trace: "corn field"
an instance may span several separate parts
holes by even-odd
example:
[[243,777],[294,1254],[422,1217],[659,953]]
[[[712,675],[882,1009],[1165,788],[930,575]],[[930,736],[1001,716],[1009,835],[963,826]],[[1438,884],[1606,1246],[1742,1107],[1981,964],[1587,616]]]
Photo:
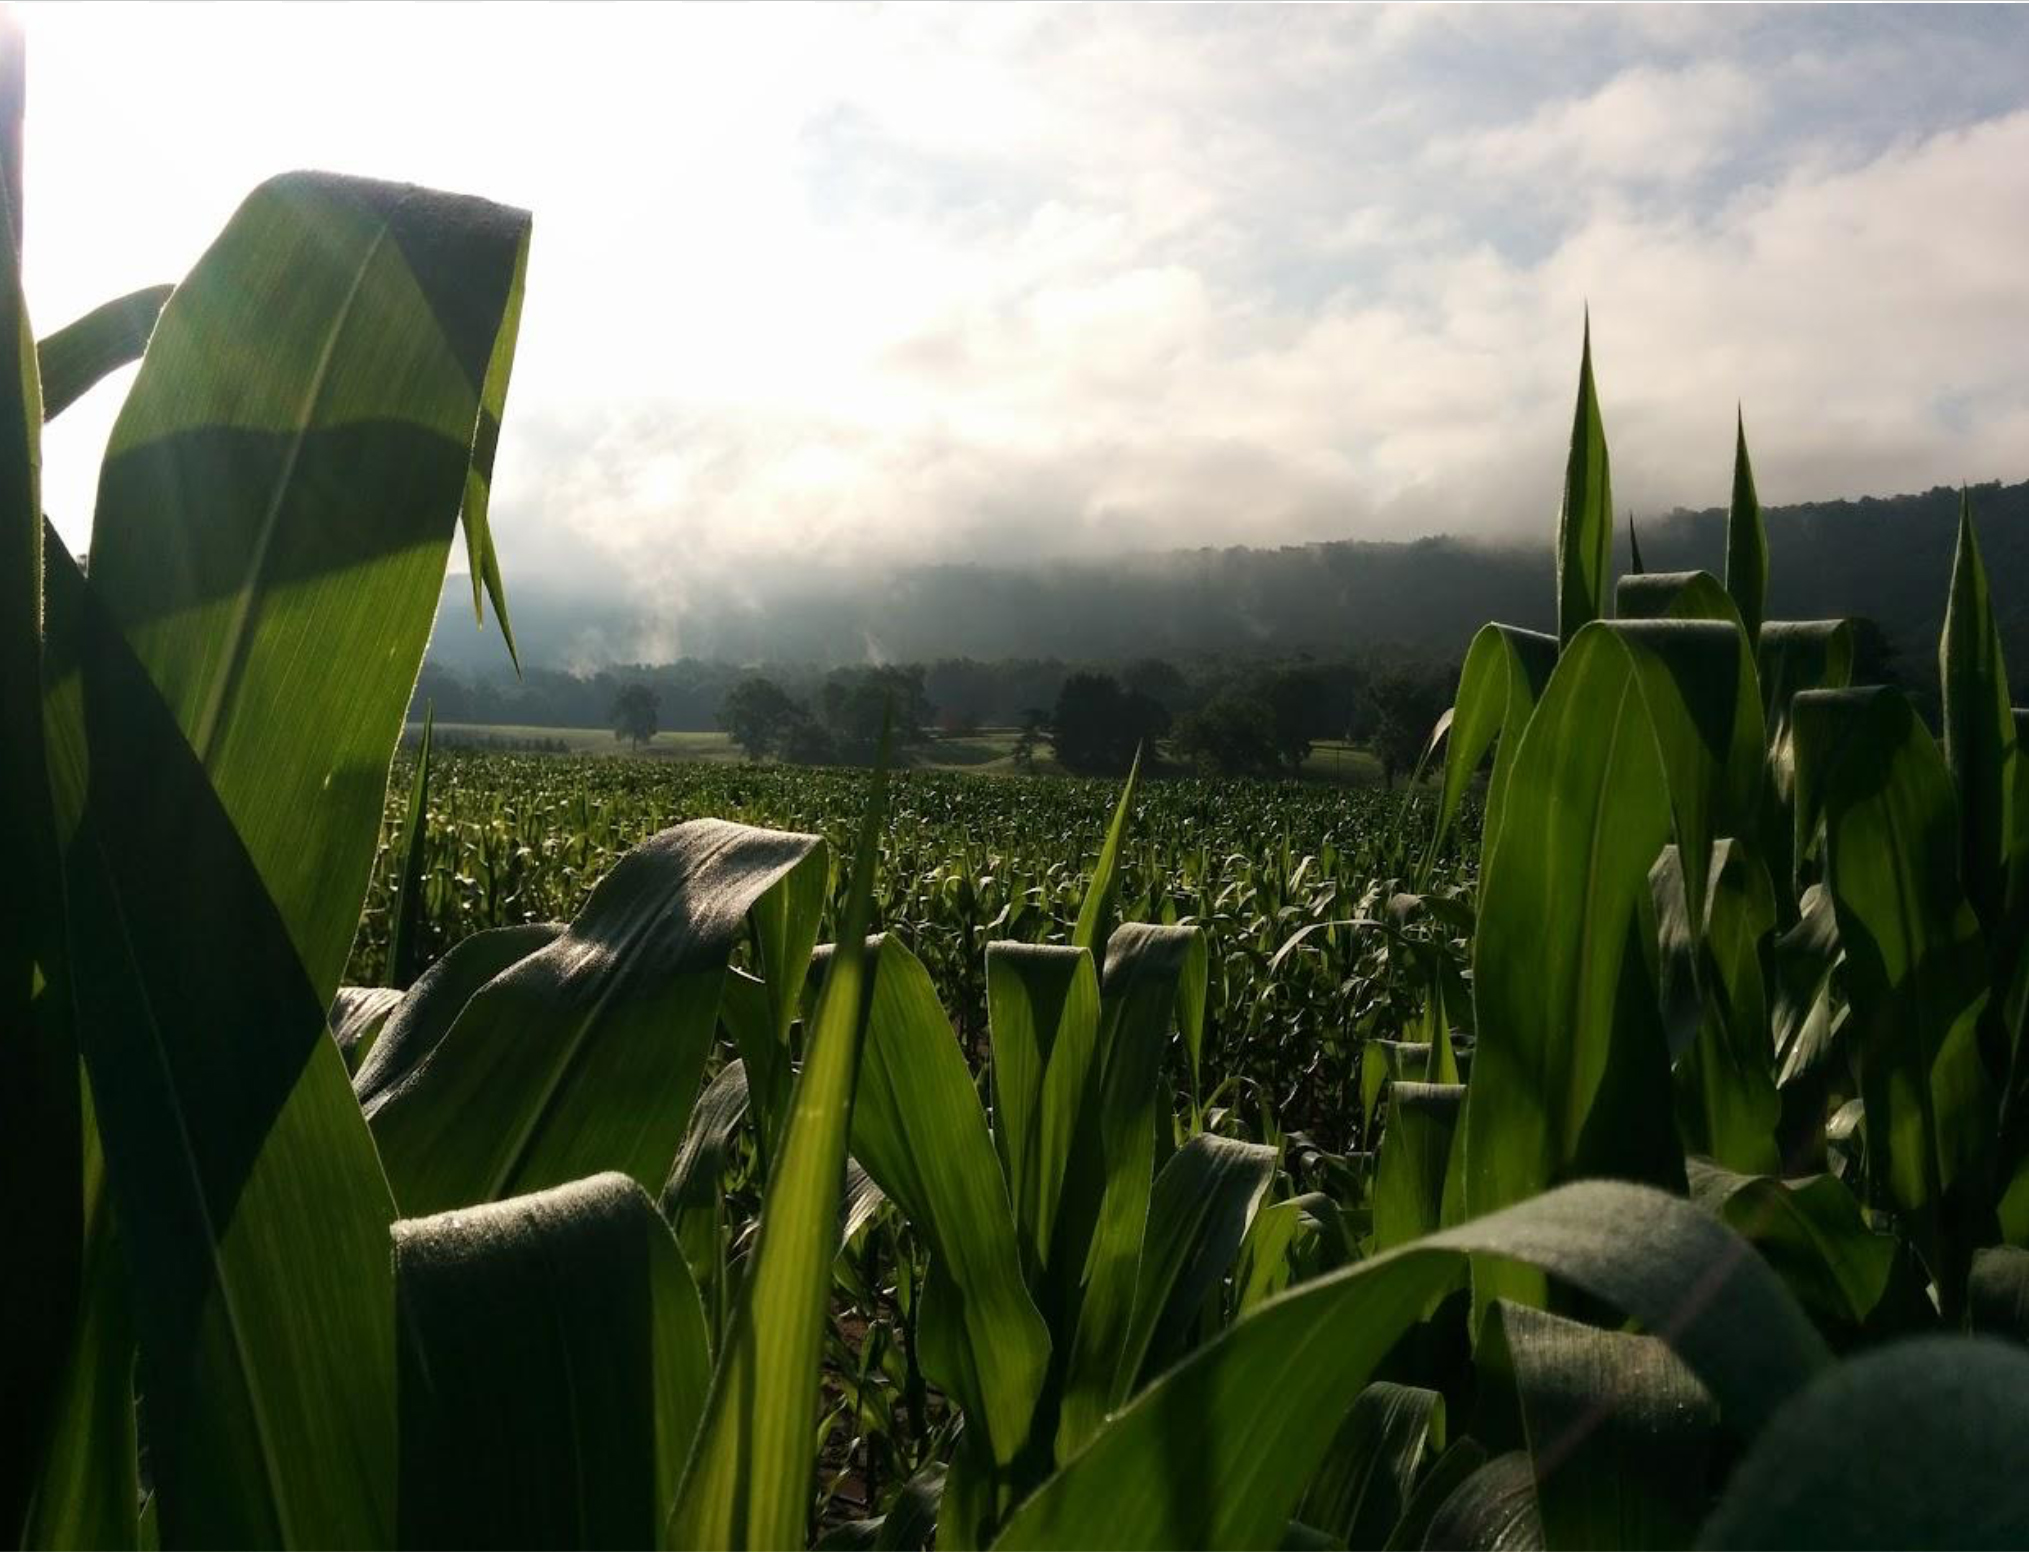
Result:
[[[1767,548],[1742,429],[1723,565],[1613,580],[1609,455],[1586,342],[1557,532],[1558,633],[1482,630],[1432,744],[1430,799],[1411,805],[1269,787],[860,776],[395,754],[453,541],[462,527],[474,596],[513,640],[488,509],[532,229],[527,214],[406,186],[294,173],[257,188],[187,275],[36,339],[21,302],[18,242],[0,245],[9,373],[0,400],[0,824],[12,870],[0,917],[2,1512],[27,1547],[1629,1548],[2028,1542],[2029,1089],[2029,782],[1970,511],[1941,644],[1942,740],[1895,690],[1853,686],[1846,624],[1764,620]],[[134,359],[81,567],[41,518],[39,430],[101,376]]]

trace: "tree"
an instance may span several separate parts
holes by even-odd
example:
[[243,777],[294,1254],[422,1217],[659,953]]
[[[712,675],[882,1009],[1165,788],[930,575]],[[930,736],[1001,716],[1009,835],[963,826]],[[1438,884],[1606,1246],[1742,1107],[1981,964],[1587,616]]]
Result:
[[1058,760],[1072,773],[1117,774],[1126,772],[1138,748],[1169,729],[1169,717],[1161,706],[1146,696],[1124,691],[1111,675],[1081,672],[1066,679],[1052,713],[1048,733]]
[[658,728],[660,697],[650,686],[636,682],[623,686],[616,695],[611,712],[612,725],[616,739],[629,740],[638,751],[654,738]]
[[835,741],[825,727],[810,717],[799,707],[783,732],[780,751],[783,761],[803,765],[827,765],[837,761],[837,752]]
[[719,707],[718,722],[750,758],[758,761],[771,754],[782,755],[784,738],[797,719],[808,721],[804,709],[772,680],[750,675],[727,692]]
[[1037,743],[1045,737],[1050,715],[1045,708],[1031,707],[1023,710],[1019,732],[1012,747],[1011,757],[1015,765],[1025,770],[1032,768]]
[[1278,765],[1294,776],[1311,753],[1313,739],[1331,734],[1333,724],[1325,677],[1318,669],[1303,667],[1277,671],[1263,685],[1261,700],[1265,703],[1271,726],[1271,739]]
[[1274,773],[1281,764],[1272,714],[1261,698],[1227,691],[1180,719],[1170,743],[1176,757],[1206,774],[1231,775]]
[[1163,659],[1150,657],[1129,663],[1121,673],[1122,688],[1129,693],[1141,695],[1158,704],[1173,717],[1187,710],[1191,700],[1189,683],[1175,665]]
[[820,698],[821,720],[836,746],[839,757],[861,765],[874,759],[883,725],[892,705],[894,743],[898,748],[922,742],[934,710],[924,690],[922,666],[880,666],[834,671],[825,682]]
[[1373,738],[1374,751],[1381,764],[1385,783],[1392,787],[1398,775],[1408,775],[1420,759],[1436,721],[1448,703],[1449,687],[1456,682],[1456,672],[1395,668],[1376,675],[1369,688],[1376,716]]

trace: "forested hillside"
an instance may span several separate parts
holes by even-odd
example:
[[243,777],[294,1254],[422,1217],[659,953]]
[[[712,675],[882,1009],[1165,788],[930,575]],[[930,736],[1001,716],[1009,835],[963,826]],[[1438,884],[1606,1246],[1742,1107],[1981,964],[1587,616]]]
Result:
[[[514,593],[513,609],[527,671],[517,683],[493,640],[473,632],[463,580],[448,589],[420,694],[450,720],[565,726],[600,725],[619,684],[646,679],[658,689],[664,728],[712,729],[724,693],[756,664],[801,696],[813,692],[831,667],[876,662],[925,664],[928,698],[942,717],[1003,724],[1049,702],[1076,668],[1166,660],[1199,684],[1216,684],[1236,666],[1292,661],[1440,664],[1457,660],[1476,625],[1489,619],[1538,628],[1552,625],[1552,557],[1547,548],[1497,547],[1440,537],[1411,543],[1343,542],[1268,550],[1239,547],[1029,569],[947,566],[915,568],[871,583],[842,578],[828,591],[811,582],[766,602],[686,612],[674,633],[687,652],[676,664],[567,665],[588,637],[625,643],[649,626],[611,602],[560,595],[533,584]],[[1923,692],[1931,683],[1959,494],[1944,487],[1919,495],[1769,508],[1773,614],[1798,619],[1852,614],[1879,623],[1874,662]],[[2010,661],[2029,664],[2029,615],[2006,602],[2029,600],[2029,482],[1972,488]],[[1715,509],[1636,521],[1644,561],[1651,570],[1722,567],[1724,513]]]

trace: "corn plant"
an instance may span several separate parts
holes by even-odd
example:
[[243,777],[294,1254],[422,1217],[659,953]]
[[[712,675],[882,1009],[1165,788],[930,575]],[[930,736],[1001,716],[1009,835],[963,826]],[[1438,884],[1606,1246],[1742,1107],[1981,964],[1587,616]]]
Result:
[[[14,335],[0,418],[2,818],[16,885],[0,911],[7,1528],[29,1546],[327,1545],[1663,1547],[2029,1539],[2029,1496],[2008,1455],[2028,1420],[2029,1184],[2021,1071],[2029,819],[2017,725],[1969,511],[1943,636],[1943,745],[1895,690],[1852,686],[1849,629],[1765,620],[1768,551],[1741,425],[1724,573],[1610,575],[1611,478],[1587,332],[1558,540],[1557,635],[1488,627],[1465,659],[1426,847],[1393,814],[1306,847],[1253,811],[1229,856],[1206,843],[1201,785],[1153,803],[1130,778],[1089,868],[1062,840],[1089,788],[1007,787],[1035,843],[1015,856],[966,838],[964,789],[851,781],[850,865],[818,828],[628,810],[586,787],[521,802],[462,789],[459,761],[393,762],[455,529],[464,526],[475,595],[512,633],[486,512],[525,275],[529,217],[475,199],[302,173],[257,188],[182,282],[122,299],[37,343],[22,309],[17,244],[0,245],[0,309]],[[106,453],[86,566],[50,540],[38,491],[40,425],[115,366],[141,360]],[[945,826],[891,826],[894,799],[948,806]],[[375,982],[345,982],[364,919]],[[862,1516],[837,1515],[859,1442]],[[1477,876],[1456,850],[1479,814]]]

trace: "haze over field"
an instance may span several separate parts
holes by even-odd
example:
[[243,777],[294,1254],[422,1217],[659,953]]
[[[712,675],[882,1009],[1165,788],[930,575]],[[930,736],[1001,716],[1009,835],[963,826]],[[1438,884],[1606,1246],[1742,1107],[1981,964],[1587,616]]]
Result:
[[[601,604],[549,660],[665,660],[699,648],[685,624],[754,596],[766,568],[858,578],[903,564],[1075,560],[1162,549],[1450,534],[1541,542],[1563,463],[1581,308],[1590,299],[1618,503],[1648,513],[1724,500],[1735,399],[1744,400],[1764,502],[1778,505],[2029,474],[2029,287],[2028,14],[2010,10],[1590,11],[1042,8],[809,10],[445,8],[362,27],[346,8],[93,10],[31,5],[28,298],[45,331],[113,293],[183,273],[252,182],[294,165],[406,178],[525,205],[538,217],[523,334],[496,482],[495,520],[509,588]],[[126,375],[61,421],[47,440],[48,507],[82,544],[96,459]]]

